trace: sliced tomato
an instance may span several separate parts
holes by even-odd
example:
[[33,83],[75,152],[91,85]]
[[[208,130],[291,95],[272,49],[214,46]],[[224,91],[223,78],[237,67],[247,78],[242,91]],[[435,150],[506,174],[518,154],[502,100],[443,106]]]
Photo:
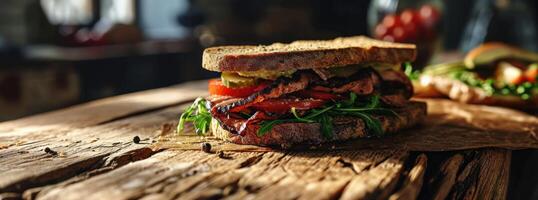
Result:
[[323,106],[326,100],[316,99],[268,99],[268,100],[254,104],[251,107],[262,111],[274,113],[286,113],[290,111],[292,107],[298,110],[307,110]]
[[525,72],[525,76],[527,81],[533,83],[535,83],[537,78],[538,78],[538,64],[533,64],[528,67],[528,68]]
[[302,97],[306,97],[315,99],[328,100],[338,100],[343,99],[343,97],[339,95],[327,92],[318,91],[312,90],[303,90],[296,93]]
[[229,96],[236,97],[246,97],[252,94],[261,90],[267,86],[267,83],[261,83],[257,85],[252,86],[238,87],[228,87],[224,85],[220,79],[210,79],[209,82],[208,89],[210,94],[213,95]]

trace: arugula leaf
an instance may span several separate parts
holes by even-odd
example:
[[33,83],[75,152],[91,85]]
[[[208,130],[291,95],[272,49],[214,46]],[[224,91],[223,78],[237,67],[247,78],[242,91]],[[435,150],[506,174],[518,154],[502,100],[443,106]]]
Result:
[[312,119],[326,112],[327,112],[332,109],[336,107],[333,105],[334,106],[330,106],[325,108],[321,110],[314,110],[308,115],[306,115],[305,119]]
[[355,105],[357,99],[357,95],[355,93],[351,92],[350,91],[350,95],[349,100],[345,102],[346,104],[346,106],[351,106]]
[[374,95],[369,98],[368,102],[365,107],[368,108],[377,108],[379,106],[380,102],[379,95]]
[[353,93],[355,92],[350,92],[350,96],[349,103],[350,105],[354,105],[356,101],[357,97],[357,94]]
[[521,99],[526,100],[530,99],[534,92],[538,90],[538,83],[525,82],[519,85],[496,83],[492,78],[486,79],[482,79],[474,72],[467,69],[463,69],[459,70],[455,70],[448,73],[447,76],[460,81],[470,86],[482,89],[489,95],[510,95],[519,96]]
[[351,92],[348,100],[325,107],[322,109],[313,109],[309,111],[303,116],[299,116],[295,108],[291,108],[290,111],[294,117],[290,119],[284,119],[265,121],[261,123],[257,135],[262,136],[273,128],[277,124],[293,122],[304,123],[320,123],[320,130],[323,136],[329,139],[333,137],[332,133],[334,128],[332,121],[335,116],[345,116],[345,115],[358,117],[364,121],[367,130],[371,131],[374,135],[379,136],[383,135],[383,129],[380,121],[370,115],[373,115],[371,114],[393,116],[399,116],[392,110],[381,107],[379,96],[375,95],[367,99],[366,102],[356,103],[357,95]]
[[264,135],[268,132],[272,130],[272,129],[275,125],[285,123],[291,122],[294,120],[272,120],[270,121],[264,121],[260,123],[260,127],[257,132],[257,136],[260,137]]
[[317,121],[319,123],[320,123],[321,132],[324,137],[329,139],[333,137],[332,132],[333,132],[333,128],[332,117],[327,114],[322,114]]
[[413,68],[410,62],[405,62],[404,64],[403,62],[404,68],[404,73],[408,76],[410,80],[418,80],[421,72],[418,70],[413,70]]
[[[444,63],[430,66],[426,67],[422,73],[435,76],[443,76],[458,80],[464,83],[469,86],[479,88],[485,91],[487,95],[510,95],[519,96],[522,100],[527,100],[538,93],[538,82],[533,83],[531,82],[525,82],[521,84],[517,85],[509,84],[498,82],[491,78],[486,79],[482,79],[477,73],[465,67],[464,63],[460,62],[454,62],[452,63]],[[409,77],[409,71],[406,65],[406,73]],[[538,64],[530,64],[530,67],[537,66],[538,68]]]
[[207,101],[199,96],[189,107],[187,107],[180,117],[177,129],[178,134],[184,130],[184,124],[187,122],[192,122],[195,128],[196,133],[199,135],[204,135],[208,132],[212,118],[208,110],[205,105],[206,105]]
[[293,107],[291,108],[291,112],[298,121],[308,123],[312,123],[316,121],[308,119],[308,116],[307,118],[303,118],[298,115],[296,111],[296,109],[297,108]]
[[358,112],[370,114],[376,114],[387,115],[391,115],[396,116],[397,114],[393,110],[385,108],[342,108],[340,109],[334,109],[334,111],[341,112],[350,112],[348,113]]
[[374,135],[379,136],[385,135],[384,134],[381,122],[377,119],[372,117],[372,116],[359,112],[354,112],[356,113],[348,113],[348,114],[359,117],[360,118],[365,122],[366,128],[374,133]]

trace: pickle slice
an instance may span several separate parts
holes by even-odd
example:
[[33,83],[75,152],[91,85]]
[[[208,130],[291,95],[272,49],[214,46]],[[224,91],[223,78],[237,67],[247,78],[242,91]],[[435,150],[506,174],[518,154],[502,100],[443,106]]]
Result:
[[256,78],[248,77],[241,76],[236,73],[227,72],[223,72],[221,75],[221,79],[223,84],[228,87],[242,87],[247,86],[256,85],[257,81],[257,79]]
[[244,77],[248,77],[259,78],[269,80],[274,80],[282,76],[289,77],[294,73],[297,71],[295,69],[291,69],[293,70],[279,71],[264,70],[252,71],[243,71],[237,72],[240,76]]

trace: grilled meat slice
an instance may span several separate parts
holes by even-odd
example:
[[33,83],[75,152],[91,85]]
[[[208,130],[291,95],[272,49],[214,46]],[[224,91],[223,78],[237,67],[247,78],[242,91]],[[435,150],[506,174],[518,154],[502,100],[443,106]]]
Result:
[[351,76],[347,78],[334,78],[324,81],[319,81],[312,84],[312,89],[319,91],[337,93],[346,93],[353,92],[359,95],[368,95],[374,93],[379,87],[382,81],[381,77],[372,69],[368,68]]
[[246,119],[236,113],[223,114],[221,113],[216,113],[216,115],[212,115],[215,120],[219,123],[222,128],[232,133],[242,135],[247,132],[255,132],[259,129],[259,125],[262,121],[278,119],[280,117],[277,115],[273,115],[260,111],[256,111],[253,115]]
[[390,87],[389,88],[396,86],[394,85],[400,85],[396,87],[401,90],[402,88],[405,93],[405,96],[408,100],[412,96],[414,92],[412,83],[408,77],[406,76],[404,72],[395,70],[387,70],[380,72],[380,74],[383,80],[384,88]]
[[381,99],[382,102],[389,106],[396,107],[402,107],[406,105],[409,101],[403,94],[399,93],[394,93],[396,94],[387,94],[381,95],[380,99]]
[[227,104],[220,104],[212,108],[221,113],[233,112],[237,112],[255,103],[261,102],[267,99],[277,98],[285,94],[291,93],[305,89],[309,85],[309,81],[313,79],[312,74],[306,73],[296,73],[290,78],[286,77],[282,77],[278,79],[273,83],[264,89],[258,92],[253,94],[246,98],[237,100],[232,102],[227,102]]
[[383,78],[383,84],[381,92],[381,101],[390,106],[397,107],[402,107],[406,105],[413,94],[413,87],[411,82],[402,71],[387,70],[380,73]]
[[323,80],[327,80],[331,78],[335,77],[335,74],[330,72],[329,69],[321,68],[313,68],[315,69],[311,69]]

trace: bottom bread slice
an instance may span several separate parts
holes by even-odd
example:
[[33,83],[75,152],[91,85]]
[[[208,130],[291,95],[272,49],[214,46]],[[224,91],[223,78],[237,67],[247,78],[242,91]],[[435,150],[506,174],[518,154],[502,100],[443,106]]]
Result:
[[[222,128],[218,122],[214,118],[211,124],[212,134],[221,139],[239,144],[247,144],[265,146],[289,146],[295,144],[319,144],[324,142],[350,140],[350,139],[372,137],[373,133],[369,132],[365,125],[364,121],[360,118],[348,116],[340,116],[333,119],[333,138],[328,138],[324,137],[321,132],[319,123],[286,123],[275,125],[272,130],[260,137],[253,133],[242,135],[234,134]],[[380,121],[385,135],[392,134],[397,132],[403,129],[411,127],[422,121],[425,117],[427,113],[427,108],[426,103],[422,102],[411,101],[405,107],[393,109],[399,116],[374,115],[372,116]]]

